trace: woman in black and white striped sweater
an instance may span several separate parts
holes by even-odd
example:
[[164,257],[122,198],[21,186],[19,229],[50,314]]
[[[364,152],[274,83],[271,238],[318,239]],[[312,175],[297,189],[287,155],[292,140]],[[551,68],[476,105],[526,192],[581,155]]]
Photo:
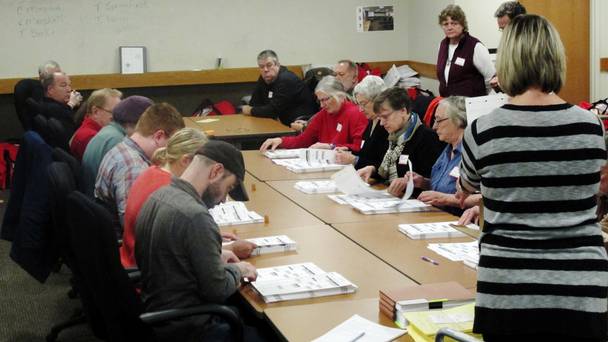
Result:
[[563,46],[556,30],[545,18],[533,15],[515,17],[504,32],[498,49],[497,74],[502,89],[512,97],[510,103],[475,121],[467,127],[464,137],[459,198],[466,198],[466,194],[480,189],[483,197],[484,212],[483,233],[480,240],[481,257],[479,263],[474,331],[483,334],[485,341],[605,341],[607,331],[608,263],[595,213],[601,166],[607,162],[602,125],[595,115],[567,103],[556,95],[565,81],[565,58]]

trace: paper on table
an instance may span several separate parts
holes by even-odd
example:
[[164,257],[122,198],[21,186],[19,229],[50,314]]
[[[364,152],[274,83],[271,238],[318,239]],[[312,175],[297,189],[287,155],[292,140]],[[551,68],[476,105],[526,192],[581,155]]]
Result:
[[368,186],[370,185],[363,181],[357,173],[352,165],[347,165],[341,170],[332,175],[331,178],[335,183],[336,187],[339,191],[349,195],[357,195],[363,197],[376,197],[380,196],[385,197],[386,191],[376,190]]
[[215,118],[205,118],[207,119],[196,120],[196,123],[209,123],[217,121],[219,121],[219,119]]
[[[413,177],[409,177],[405,192],[402,198],[402,202],[408,200],[411,196],[414,190]],[[407,161],[407,162],[410,172],[413,172],[412,164],[410,159],[408,156]]]
[[315,342],[350,342],[355,341],[359,342],[370,341],[391,341],[405,334],[407,330],[386,327],[370,321],[360,316],[355,314],[347,320],[343,322],[325,334],[312,341]]
[[319,163],[336,164],[336,151],[332,150],[322,149],[299,149],[299,158],[305,160],[310,164]]
[[467,121],[469,125],[476,119],[484,115],[489,113],[496,108],[500,107],[508,102],[508,96],[503,93],[494,94],[485,96],[473,97],[466,98],[465,102]]

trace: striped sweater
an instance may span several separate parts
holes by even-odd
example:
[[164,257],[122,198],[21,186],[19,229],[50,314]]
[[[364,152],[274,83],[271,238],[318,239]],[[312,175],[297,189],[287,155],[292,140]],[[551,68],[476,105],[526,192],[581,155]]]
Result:
[[542,106],[526,106],[506,105],[473,122],[465,131],[460,183],[466,191],[481,190],[484,206],[484,232],[480,240],[480,250],[474,332],[490,334],[528,334],[548,332],[582,338],[605,338],[607,329],[608,263],[595,213],[601,166],[607,162],[602,125],[593,114],[568,104]]

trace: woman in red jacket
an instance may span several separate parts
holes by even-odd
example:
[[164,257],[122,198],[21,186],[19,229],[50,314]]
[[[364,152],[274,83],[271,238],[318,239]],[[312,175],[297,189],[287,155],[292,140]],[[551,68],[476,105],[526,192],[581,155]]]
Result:
[[315,89],[315,94],[321,106],[321,110],[313,116],[310,123],[302,133],[298,136],[267,139],[260,147],[260,151],[273,150],[278,147],[287,149],[302,148],[332,149],[336,147],[345,147],[350,150],[356,152],[360,150],[363,133],[367,125],[367,119],[357,106],[350,101],[340,82],[334,76],[326,76],[320,81]]

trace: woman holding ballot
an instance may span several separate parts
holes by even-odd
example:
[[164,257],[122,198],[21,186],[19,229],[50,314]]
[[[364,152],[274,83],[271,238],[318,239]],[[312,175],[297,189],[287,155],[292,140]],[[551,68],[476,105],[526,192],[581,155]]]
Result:
[[378,76],[368,75],[354,87],[353,94],[359,107],[365,114],[368,120],[367,126],[363,134],[363,139],[361,143],[361,149],[358,153],[350,151],[346,151],[339,148],[336,157],[336,162],[340,164],[355,164],[355,170],[369,165],[379,166],[388,146],[388,132],[380,124],[379,119],[373,109],[373,101],[381,92],[387,89],[384,80]]
[[608,286],[608,261],[600,229],[596,221],[596,195],[599,189],[601,167],[606,164],[606,151],[602,124],[596,115],[567,103],[557,95],[565,82],[566,58],[558,32],[545,18],[535,15],[519,15],[504,30],[498,49],[497,70],[502,90],[511,97],[510,102],[475,120],[465,129],[457,197],[464,201],[468,194],[480,189],[483,197],[484,213],[483,232],[481,236],[475,314],[473,332],[482,334],[486,341],[605,341],[607,336]]
[[[389,183],[388,192],[396,196],[401,196],[405,191],[407,183],[403,177],[407,171],[413,171],[425,177],[430,177],[432,167],[445,145],[438,140],[437,135],[423,124],[417,115],[412,115],[410,111],[411,103],[406,91],[402,88],[394,87],[386,90],[379,94],[374,101],[373,108],[380,120],[380,124],[389,134],[388,138],[389,146],[379,166],[369,165],[358,170],[359,175],[367,182],[372,177]],[[412,165],[413,170],[409,170],[408,164]]]
[[266,139],[260,148],[261,153],[267,150],[274,150],[278,147],[287,149],[302,148],[332,149],[338,147],[343,147],[356,152],[360,150],[363,133],[367,124],[366,118],[356,105],[350,101],[341,84],[334,76],[326,76],[320,81],[315,89],[315,94],[321,106],[321,110],[313,116],[309,124],[299,136]]
[[[436,111],[433,127],[440,141],[448,143],[432,167],[430,179],[413,172],[408,172],[405,176],[405,182],[412,176],[415,188],[426,190],[417,197],[421,201],[439,207],[456,215],[461,215],[460,202],[455,196],[456,190],[456,181],[459,176],[459,169],[462,153],[462,140],[467,122],[465,106],[465,98],[460,96],[451,96],[440,101]],[[479,195],[475,195],[467,199],[466,207],[470,207],[478,203]]]

